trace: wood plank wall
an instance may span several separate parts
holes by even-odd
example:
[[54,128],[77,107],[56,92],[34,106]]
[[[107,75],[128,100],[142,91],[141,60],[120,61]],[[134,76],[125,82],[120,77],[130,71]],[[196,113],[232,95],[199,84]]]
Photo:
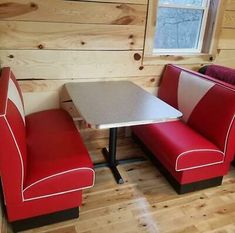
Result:
[[235,0],[228,0],[226,5],[224,14],[222,27],[218,45],[218,55],[216,61],[216,63],[226,65],[235,68]]
[[[129,79],[152,93],[156,93],[160,75],[165,64],[173,61],[166,58],[160,63],[148,66],[142,66],[142,58],[144,43],[148,0],[98,0],[84,1],[52,0],[48,1],[40,0],[0,0],[0,66],[10,66],[20,81],[24,94],[26,113],[59,106],[60,101],[59,96],[64,83],[70,81],[81,81],[110,80]],[[228,0],[225,9],[218,46],[218,54],[214,63],[235,67],[235,0]],[[206,62],[202,60],[192,58],[179,61],[179,64],[195,70]]]

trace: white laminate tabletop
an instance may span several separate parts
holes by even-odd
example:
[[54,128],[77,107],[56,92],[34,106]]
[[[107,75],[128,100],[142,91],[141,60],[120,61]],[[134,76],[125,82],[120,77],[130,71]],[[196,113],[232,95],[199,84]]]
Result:
[[119,127],[153,123],[173,120],[181,117],[182,113],[164,102],[163,101],[147,92],[130,81],[105,81],[103,82],[89,82],[69,83],[65,84],[67,90],[75,106],[88,124],[93,128],[97,128],[101,129]]

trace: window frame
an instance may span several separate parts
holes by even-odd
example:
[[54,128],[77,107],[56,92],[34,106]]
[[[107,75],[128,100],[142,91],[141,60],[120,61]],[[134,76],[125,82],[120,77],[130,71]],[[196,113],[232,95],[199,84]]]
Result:
[[177,51],[173,53],[170,51],[164,51],[164,53],[154,53],[154,41],[155,31],[157,20],[157,12],[158,0],[149,0],[148,4],[147,17],[145,37],[144,45],[143,60],[143,64],[146,65],[163,64],[167,63],[172,62],[180,64],[186,64],[201,63],[210,62],[214,60],[217,52],[218,36],[219,38],[220,29],[227,0],[210,0],[210,5],[208,8],[207,23],[204,24],[205,29],[205,33],[203,36],[202,42],[201,51]]
[[210,3],[211,0],[202,0],[202,6],[195,6],[189,5],[191,6],[183,5],[178,5],[178,6],[174,4],[158,4],[158,8],[161,7],[165,8],[182,9],[183,9],[202,10],[203,12],[202,22],[201,23],[199,32],[198,43],[197,48],[187,49],[176,49],[178,48],[172,49],[159,49],[153,48],[153,54],[158,54],[173,53],[171,54],[180,53],[200,53],[202,48],[204,35],[205,34],[206,24],[208,16],[209,9]]

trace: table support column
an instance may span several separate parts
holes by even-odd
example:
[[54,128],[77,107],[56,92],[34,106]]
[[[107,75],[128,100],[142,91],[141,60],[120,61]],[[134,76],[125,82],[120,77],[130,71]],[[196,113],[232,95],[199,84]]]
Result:
[[124,181],[119,172],[116,166],[117,166],[116,156],[116,152],[117,136],[117,128],[111,128],[109,134],[109,165],[112,172],[117,183],[120,184],[124,183]]
[[112,172],[117,183],[119,184],[123,184],[124,182],[124,181],[119,172],[117,168],[117,165],[120,164],[124,164],[134,162],[144,161],[146,159],[143,157],[136,157],[128,159],[117,160],[116,157],[116,152],[117,138],[117,134],[118,128],[110,128],[109,131],[109,144],[108,148],[110,149],[104,148],[102,148],[102,154],[104,155],[106,162],[103,162],[95,164],[95,168],[99,168],[101,167],[108,166]]
[[119,172],[116,166],[117,166],[118,163],[116,159],[116,153],[117,135],[117,128],[110,128],[109,135],[109,151],[105,148],[102,149],[102,151],[106,159],[107,162],[108,160],[108,165],[112,172],[117,183],[120,184],[124,183],[124,181]]
[[116,156],[116,152],[117,136],[117,128],[110,128],[109,133],[109,163],[111,166],[115,166],[117,165]]

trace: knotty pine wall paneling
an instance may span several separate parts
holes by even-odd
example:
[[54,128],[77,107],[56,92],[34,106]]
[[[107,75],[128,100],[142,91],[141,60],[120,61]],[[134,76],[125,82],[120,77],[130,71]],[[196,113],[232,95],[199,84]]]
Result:
[[[209,59],[192,58],[183,59],[179,56],[176,62],[164,57],[156,63],[146,66],[142,65],[142,58],[145,36],[145,30],[148,0],[103,0],[84,1],[52,0],[48,1],[40,0],[0,0],[0,66],[10,66],[20,81],[24,94],[26,113],[59,106],[62,87],[65,82],[76,81],[82,82],[87,81],[114,80],[128,79],[134,82],[155,95],[164,65],[168,63],[176,63],[188,68],[196,70]],[[218,55],[214,62],[234,67],[234,59],[235,1],[227,0],[218,48]]]
[[[1,66],[11,66],[18,79],[25,80],[20,82],[24,91],[26,113],[53,107],[58,107],[59,103],[59,92],[64,82],[74,80],[78,81],[120,79],[124,78],[136,80],[146,78],[146,80],[152,79],[151,84],[156,83],[162,67],[151,67],[145,70],[141,65],[141,56],[143,48],[147,2],[144,0],[123,0],[118,3],[110,1],[74,1],[52,0],[48,1],[38,0],[33,1],[21,0],[17,0],[9,2],[0,0],[0,62]],[[156,86],[151,85],[144,87],[153,92],[156,90]],[[43,84],[39,86],[35,85],[35,81],[43,81]],[[57,87],[51,89],[50,86]],[[29,88],[24,89],[25,85]],[[43,85],[43,91],[40,87]],[[147,82],[141,81],[142,84]]]
[[215,61],[215,63],[235,68],[235,0],[228,0],[227,3],[224,14],[222,27],[218,45],[218,55]]

